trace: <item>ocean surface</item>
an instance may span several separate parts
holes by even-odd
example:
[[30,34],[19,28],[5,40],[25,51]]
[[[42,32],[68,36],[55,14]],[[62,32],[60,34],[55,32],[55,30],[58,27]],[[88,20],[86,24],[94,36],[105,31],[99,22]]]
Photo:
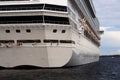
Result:
[[25,68],[15,69],[2,69],[1,67],[0,72],[0,80],[120,80],[120,56],[102,56],[101,58],[100,56],[100,61],[95,63],[85,65],[81,66],[72,67],[62,68],[50,69],[46,69],[34,68],[36,69],[31,68],[27,69],[25,66]]

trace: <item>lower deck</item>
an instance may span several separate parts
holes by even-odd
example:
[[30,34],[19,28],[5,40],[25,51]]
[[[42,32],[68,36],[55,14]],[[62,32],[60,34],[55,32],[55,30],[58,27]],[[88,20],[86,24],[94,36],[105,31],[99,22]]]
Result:
[[99,57],[99,48],[83,35],[83,33],[81,33],[75,30],[69,25],[50,25],[38,24],[36,25],[30,24],[28,25],[11,25],[1,26],[0,33],[0,66],[7,67],[13,67],[21,65],[30,65],[42,67],[61,67],[66,65],[67,66],[71,66],[80,65],[92,62],[98,61]]

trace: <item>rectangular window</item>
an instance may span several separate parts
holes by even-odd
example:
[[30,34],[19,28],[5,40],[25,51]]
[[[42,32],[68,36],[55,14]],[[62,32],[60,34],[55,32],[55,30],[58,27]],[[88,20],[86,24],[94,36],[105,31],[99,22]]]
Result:
[[26,29],[26,32],[29,33],[32,31],[30,29]]
[[58,43],[58,40],[44,40],[44,43]]
[[0,40],[0,43],[14,43],[14,40]]
[[41,43],[41,40],[17,40],[17,43]]
[[60,40],[60,43],[71,43],[75,44],[75,41],[69,40]]
[[65,6],[53,5],[49,4],[45,4],[45,8],[43,9],[47,10],[60,11],[67,12],[67,7]]

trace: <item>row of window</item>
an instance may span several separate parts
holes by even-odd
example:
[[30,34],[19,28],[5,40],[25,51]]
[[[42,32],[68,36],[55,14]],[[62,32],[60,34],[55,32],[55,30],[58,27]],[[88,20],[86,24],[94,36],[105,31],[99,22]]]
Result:
[[[16,29],[16,33],[21,33],[21,30],[20,29]],[[31,33],[31,29],[26,29],[27,34],[28,33]],[[57,33],[58,30],[57,29],[53,29],[53,33]],[[5,30],[6,33],[10,33],[10,30]],[[66,30],[62,30],[61,33],[66,33]]]
[[41,15],[43,16],[12,16],[4,17],[0,17],[0,24],[15,24],[28,23],[48,23],[57,24],[61,24],[68,25],[69,23],[69,19],[67,17],[63,17],[51,16],[47,16]]
[[[20,29],[16,29],[16,33],[20,33],[22,31]],[[26,29],[26,32],[29,33],[32,31],[30,29]],[[6,33],[10,33],[10,30],[5,30]]]
[[[69,40],[54,40],[50,39],[46,39],[42,41],[45,43],[69,43],[67,44],[72,43],[70,44],[75,44],[75,41]],[[17,40],[17,43],[41,43],[41,40],[37,39],[33,40]],[[15,43],[15,41],[13,40],[0,40],[0,43],[6,44],[7,43]]]
[[[57,33],[57,29],[53,29],[53,33]],[[66,30],[62,30],[61,33],[66,33]]]
[[[43,9],[47,10],[60,11],[67,12],[67,7],[65,6],[61,6],[48,4],[27,4],[25,5],[1,5],[0,7],[0,11],[5,11],[18,10],[36,10]],[[2,0],[0,0],[0,1],[1,1]],[[4,1],[5,0],[3,0],[3,1]]]
[[70,43],[75,44],[75,41],[69,40],[51,40],[47,39],[49,40],[44,40],[44,43],[60,43],[58,42],[63,43]]

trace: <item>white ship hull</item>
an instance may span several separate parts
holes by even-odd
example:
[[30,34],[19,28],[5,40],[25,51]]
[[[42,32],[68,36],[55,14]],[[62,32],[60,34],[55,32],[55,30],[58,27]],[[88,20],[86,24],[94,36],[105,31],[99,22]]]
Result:
[[[65,35],[61,34],[63,35],[60,34],[57,36],[54,35],[49,33],[48,29],[45,30],[46,33],[44,33],[44,30],[42,34],[47,34],[49,35],[45,37],[49,39],[52,35],[52,37],[55,36],[54,39],[58,39],[58,36],[61,39],[74,39],[76,44],[66,44],[58,43],[36,44],[24,44],[21,46],[16,46],[16,44],[8,47],[9,48],[4,47],[4,46],[0,48],[0,66],[5,67],[13,67],[27,65],[31,66],[46,67],[58,67],[69,66],[73,66],[85,64],[98,61],[99,59],[99,48],[86,38],[85,36],[81,35],[78,36],[76,31],[74,31],[71,27],[70,30],[68,25],[68,29],[69,31]],[[28,36],[24,35],[20,35],[17,37],[15,36],[16,38],[23,37],[23,38]],[[50,28],[51,27],[47,27],[45,28]],[[59,29],[58,25],[57,28]],[[41,35],[40,38],[42,38]],[[67,34],[67,38],[66,36]]]
[[[5,67],[12,67],[28,65],[30,66],[45,67],[54,67],[73,66],[80,65],[98,61],[99,59],[99,52],[100,54],[99,48],[100,38],[98,33],[99,29],[99,23],[95,15],[93,8],[92,4],[87,0],[65,0],[63,4],[67,6],[62,6],[60,2],[60,4],[54,2],[55,0],[50,1],[50,0],[32,0],[27,2],[21,1],[19,4],[17,1],[13,2],[11,0],[8,4],[8,2],[1,2],[0,7],[0,66]],[[45,2],[49,1],[49,3]]]
[[[31,47],[31,48],[28,47],[24,48],[26,47],[20,48],[11,48],[13,49],[9,48],[9,49],[2,48],[0,51],[1,54],[0,55],[1,56],[0,61],[0,66],[5,67],[13,67],[27,65],[31,66],[46,67],[58,67],[69,66],[73,66],[85,64],[98,61],[99,59],[99,55],[94,53],[87,53],[86,49],[81,51],[82,50],[78,50],[74,48],[68,47],[53,47],[55,46],[44,47],[40,46],[42,47],[34,47],[36,48]],[[83,47],[81,46],[81,48],[85,48]]]

